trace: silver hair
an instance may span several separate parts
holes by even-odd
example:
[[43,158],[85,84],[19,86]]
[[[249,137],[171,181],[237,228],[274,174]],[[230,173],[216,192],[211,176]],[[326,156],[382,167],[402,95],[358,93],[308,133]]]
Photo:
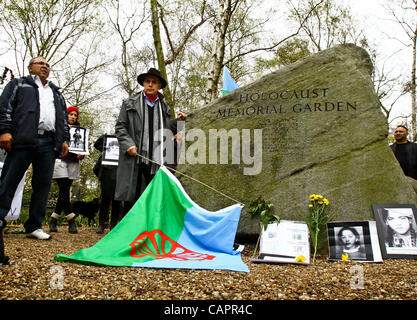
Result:
[[32,65],[33,64],[35,59],[40,58],[42,58],[46,60],[47,59],[42,56],[38,56],[36,57],[35,57],[31,59],[30,58],[29,65]]

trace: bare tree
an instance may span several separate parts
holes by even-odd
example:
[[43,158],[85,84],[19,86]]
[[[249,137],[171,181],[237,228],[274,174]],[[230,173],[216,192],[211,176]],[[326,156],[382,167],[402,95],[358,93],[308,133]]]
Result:
[[[167,74],[166,68],[165,57],[163,46],[161,38],[160,25],[159,21],[160,19],[159,10],[159,6],[157,0],[150,0],[151,8],[151,17],[153,36],[154,43],[158,64],[158,68],[163,78],[168,79]],[[173,107],[173,101],[172,96],[170,90],[170,85],[171,84],[167,83],[166,87],[163,89],[165,100],[172,109]],[[172,117],[175,117],[174,113],[172,113]]]
[[218,92],[218,87],[220,75],[223,67],[223,63],[225,52],[226,33],[227,33],[230,22],[234,13],[241,2],[241,0],[218,0],[213,36],[213,43],[211,53],[210,64],[208,74],[208,92],[210,101],[214,100],[217,96]]
[[102,39],[102,29],[101,21],[97,17],[96,12],[101,2],[96,0],[53,0],[49,1],[35,0],[6,0],[3,12],[5,18],[0,20],[0,29],[10,45],[9,50],[14,53],[16,67],[18,76],[23,76],[30,58],[38,56],[44,56],[51,64],[52,75],[56,80],[68,102],[79,107],[85,107],[102,96],[103,92],[98,83],[98,72],[102,71],[109,62],[100,53],[101,48],[99,44]]
[[[173,63],[183,54],[187,44],[190,40],[193,34],[207,21],[206,10],[206,0],[200,1],[194,1],[192,0],[180,2],[175,2],[176,6],[176,11],[170,9],[170,3],[161,3],[156,0],[150,0],[152,16],[152,25],[154,44],[158,63],[158,67],[163,77],[167,78],[167,66]],[[174,111],[176,103],[171,92],[169,83],[164,90],[165,99]],[[165,55],[160,27],[162,23],[169,54],[167,59]],[[181,28],[180,30],[172,31],[167,20],[168,15],[174,18],[175,24]],[[174,117],[174,112],[172,114]]]
[[371,52],[371,57],[374,66],[374,70],[372,75],[372,79],[374,84],[375,90],[378,97],[380,103],[380,107],[389,124],[394,121],[398,119],[398,117],[394,118],[391,117],[393,110],[397,103],[404,95],[408,94],[407,87],[402,86],[402,74],[397,72],[391,68],[387,71],[387,63],[391,57],[380,63],[379,64],[377,60],[382,56]]
[[93,102],[104,97],[107,91],[111,91],[117,84],[109,88],[103,88],[100,83],[102,71],[110,65],[111,61],[104,59],[99,53],[100,45],[102,37],[100,30],[92,37],[97,41],[80,41],[77,47],[72,54],[77,55],[77,59],[67,59],[58,65],[62,68],[54,70],[55,76],[61,84],[61,89],[65,94],[66,99],[69,104],[83,108],[88,106]]
[[[210,101],[216,98],[218,93],[219,82],[224,65],[232,65],[231,72],[240,76],[244,76],[244,71],[236,67],[241,59],[252,54],[262,52],[270,52],[275,50],[280,46],[300,33],[305,23],[317,6],[321,4],[324,0],[317,1],[312,7],[300,16],[300,25],[293,31],[277,40],[272,38],[262,45],[259,40],[263,32],[263,28],[269,19],[268,13],[261,18],[254,18],[252,14],[255,6],[259,6],[259,2],[248,0],[218,0],[217,11],[215,22],[213,43],[211,51],[208,81],[208,88]],[[229,47],[229,55],[225,57],[225,49]],[[238,33],[238,37],[234,36]]]
[[53,0],[49,1],[35,0],[5,0],[3,12],[5,18],[1,20],[0,28],[7,37],[10,44],[9,49],[13,50],[15,54],[15,63],[18,68],[18,74],[23,75],[26,69],[28,59],[37,56],[42,56],[49,60],[52,66],[66,59],[81,37],[98,26],[95,23],[95,11],[98,2],[94,0]]
[[[149,58],[146,48],[137,48],[136,43],[139,39],[138,34],[141,29],[148,20],[149,16],[146,12],[144,3],[140,6],[134,1],[124,2],[122,7],[121,1],[110,1],[110,7],[105,8],[111,26],[116,33],[121,45],[121,50],[120,59],[116,61],[121,61],[122,69],[118,74],[118,77],[121,85],[130,97],[137,90],[138,86],[136,79],[137,77],[137,64]],[[139,57],[145,55],[146,59],[142,59]]]
[[411,66],[410,73],[410,77],[405,86],[407,92],[409,92],[411,97],[411,128],[412,140],[416,142],[417,134],[416,118],[417,108],[417,92],[416,87],[417,55],[417,0],[398,0],[386,6],[386,8],[393,18],[402,28],[407,39],[405,43],[398,38],[395,38],[405,46],[412,48]]
[[290,14],[289,19],[298,23],[301,28],[300,35],[303,35],[309,39],[313,52],[315,52],[330,48],[338,44],[348,43],[363,44],[367,41],[363,31],[357,27],[358,23],[354,20],[349,8],[332,0],[287,0],[290,10]]

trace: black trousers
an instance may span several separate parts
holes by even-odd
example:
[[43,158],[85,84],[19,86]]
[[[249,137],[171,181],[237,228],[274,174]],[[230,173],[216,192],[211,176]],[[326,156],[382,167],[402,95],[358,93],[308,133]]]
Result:
[[59,193],[57,202],[55,210],[55,214],[56,212],[59,216],[64,210],[64,214],[67,215],[71,213],[70,196],[70,191],[73,180],[66,178],[59,178],[54,180],[58,183],[59,191]]
[[130,211],[130,210],[139,198],[145,189],[151,181],[155,175],[151,175],[151,168],[148,164],[140,163],[138,176],[136,188],[136,195],[135,200],[134,202],[126,201],[124,203],[123,217],[126,213]]
[[121,214],[121,202],[114,199],[116,184],[116,172],[115,174],[116,167],[113,169],[106,168],[104,167],[101,174],[100,178],[101,192],[101,201],[99,213],[99,225],[107,225],[109,217],[110,207],[111,205],[111,217],[110,226],[113,227],[117,224],[122,217]]
[[32,191],[29,210],[29,218],[24,224],[26,233],[30,233],[42,227],[42,223],[45,218],[48,198],[51,185],[55,160],[54,141],[53,137],[43,137],[39,139],[40,146],[35,149],[15,149],[8,153],[5,161],[0,180],[0,219],[4,219],[11,207],[11,204],[16,190],[27,169],[32,164],[33,173],[32,178]]

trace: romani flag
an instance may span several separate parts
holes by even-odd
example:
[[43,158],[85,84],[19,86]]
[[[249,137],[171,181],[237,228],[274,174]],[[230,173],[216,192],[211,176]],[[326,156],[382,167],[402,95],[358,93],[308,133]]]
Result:
[[230,75],[229,71],[226,66],[224,66],[223,79],[223,95],[224,95],[238,88],[238,86],[235,81],[234,81]]
[[111,266],[123,266],[161,268],[209,269],[227,270],[249,272],[248,266],[243,263],[240,253],[232,249],[242,208],[240,204],[233,205],[218,211],[213,212],[203,209],[189,197],[176,177],[165,167],[161,167],[149,185],[135,204],[122,220],[112,230],[93,246],[89,248],[82,249],[69,256],[62,254],[55,255],[55,260],[87,264],[93,264]]

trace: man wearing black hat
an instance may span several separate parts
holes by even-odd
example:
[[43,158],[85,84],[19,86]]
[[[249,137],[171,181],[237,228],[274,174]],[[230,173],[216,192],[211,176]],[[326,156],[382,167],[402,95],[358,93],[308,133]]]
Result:
[[[158,91],[166,87],[167,81],[163,78],[158,70],[150,68],[148,72],[139,75],[137,79],[139,83],[145,89],[123,101],[117,122],[115,128],[119,144],[119,167],[118,165],[115,199],[121,201],[125,201],[125,214],[140,196],[141,190],[149,184],[159,167],[160,166],[154,162],[161,163],[173,164],[173,156],[168,155],[168,153],[173,153],[172,141],[166,134],[173,136],[177,131],[177,120],[181,121],[185,121],[186,115],[181,112],[177,113],[177,119],[173,121],[171,119],[171,108],[165,103],[163,95]],[[162,160],[159,150],[159,138],[162,131],[165,135],[164,143],[167,144],[164,148],[167,152],[166,156]],[[146,160],[150,158],[153,162]],[[166,160],[171,157],[171,161]]]

